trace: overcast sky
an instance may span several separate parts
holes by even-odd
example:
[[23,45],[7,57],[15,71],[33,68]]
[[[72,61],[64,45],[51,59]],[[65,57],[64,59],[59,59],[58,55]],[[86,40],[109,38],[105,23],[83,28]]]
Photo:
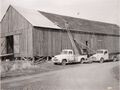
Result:
[[10,4],[22,7],[34,9],[38,9],[44,11],[58,14],[70,16],[81,18],[92,20],[106,22],[110,23],[119,24],[119,16],[118,18],[119,14],[118,12],[119,6],[119,2],[120,4],[119,0],[0,0],[1,8],[0,7],[1,14],[0,19],[4,14],[9,5]]

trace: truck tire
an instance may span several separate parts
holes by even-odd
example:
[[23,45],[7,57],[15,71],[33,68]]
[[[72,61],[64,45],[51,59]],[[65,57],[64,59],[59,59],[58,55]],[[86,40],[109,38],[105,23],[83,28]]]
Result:
[[113,58],[113,62],[116,62],[117,61],[117,57],[115,55]]
[[57,65],[59,63],[54,63],[54,65]]
[[66,65],[67,61],[68,60],[63,59],[65,60],[62,60],[62,64],[61,62],[62,65]]
[[93,62],[93,60],[90,60],[89,63],[92,64]]
[[83,58],[81,58],[80,63],[81,64],[83,64],[85,59]]
[[100,61],[100,63],[103,63],[104,62],[104,58],[101,58]]

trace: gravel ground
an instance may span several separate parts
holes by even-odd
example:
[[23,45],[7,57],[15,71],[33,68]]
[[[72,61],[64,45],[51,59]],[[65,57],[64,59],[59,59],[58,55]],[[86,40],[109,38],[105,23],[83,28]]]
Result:
[[120,64],[117,66],[113,67],[113,72],[115,76],[115,77],[119,82],[120,78]]
[[4,81],[1,85],[3,90],[119,90],[119,80],[114,76],[118,74],[118,68],[115,67],[118,67],[118,62],[107,62],[102,64],[98,63],[88,64],[84,64],[68,65],[64,67],[75,66],[71,68],[61,69],[63,70],[58,70],[50,72],[40,74],[31,76],[21,77],[14,79]]

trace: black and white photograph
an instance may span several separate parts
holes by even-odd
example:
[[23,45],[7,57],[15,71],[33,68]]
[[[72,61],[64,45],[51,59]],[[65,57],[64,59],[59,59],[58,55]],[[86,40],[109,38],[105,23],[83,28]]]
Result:
[[120,90],[120,11],[120,0],[0,0],[0,90]]

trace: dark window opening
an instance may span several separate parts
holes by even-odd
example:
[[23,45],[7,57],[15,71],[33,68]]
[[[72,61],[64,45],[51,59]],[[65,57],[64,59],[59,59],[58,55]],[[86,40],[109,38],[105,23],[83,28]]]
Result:
[[69,51],[69,54],[72,54],[72,51]]
[[7,36],[6,39],[6,44],[7,50],[7,54],[12,53],[14,53],[14,44],[13,35],[11,36]]
[[88,46],[88,41],[86,41],[86,46]]
[[85,41],[86,46],[86,50],[85,48],[84,51],[89,57],[88,46],[88,41]]

